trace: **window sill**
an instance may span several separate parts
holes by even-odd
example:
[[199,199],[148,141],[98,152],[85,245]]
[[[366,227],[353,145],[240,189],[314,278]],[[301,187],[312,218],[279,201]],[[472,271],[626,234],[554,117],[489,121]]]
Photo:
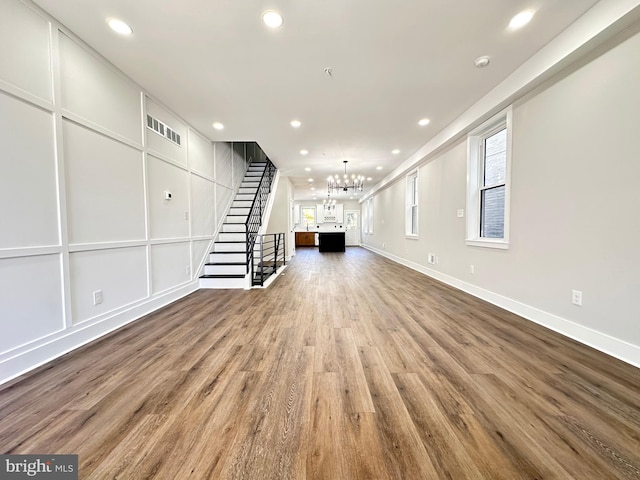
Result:
[[419,236],[417,235],[405,234],[405,238],[413,240],[418,240],[419,238]]
[[509,248],[509,243],[503,240],[474,239],[476,240],[466,240],[466,244],[469,246],[481,247],[490,248],[501,249],[505,249],[505,250]]

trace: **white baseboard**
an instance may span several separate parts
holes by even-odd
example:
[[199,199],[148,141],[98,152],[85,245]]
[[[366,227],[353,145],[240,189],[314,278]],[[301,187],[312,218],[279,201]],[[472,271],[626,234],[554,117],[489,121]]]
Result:
[[540,325],[639,368],[640,368],[640,347],[558,316],[468,283],[456,278],[367,245],[361,245],[365,248],[384,257],[488,302]]
[[29,371],[107,334],[189,294],[198,289],[198,282],[194,281],[166,292],[159,296],[152,297],[107,314],[96,319],[89,320],[58,332],[6,353],[0,356],[0,384],[5,383]]

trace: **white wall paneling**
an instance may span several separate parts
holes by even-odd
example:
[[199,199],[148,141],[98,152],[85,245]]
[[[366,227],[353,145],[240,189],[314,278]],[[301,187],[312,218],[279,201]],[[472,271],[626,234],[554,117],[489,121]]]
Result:
[[191,254],[189,241],[180,243],[157,244],[151,246],[151,252],[152,294],[156,294],[185,283],[191,280]]
[[214,180],[215,178],[214,152],[212,143],[191,129],[188,130],[188,145],[189,165],[192,171],[197,173],[206,178]]
[[[149,205],[150,235],[152,239],[173,238],[185,238],[189,236],[189,198],[188,171],[150,155],[147,155],[147,166]],[[169,201],[165,197],[165,192],[170,192],[172,197]]]
[[193,237],[210,236],[214,234],[217,226],[216,209],[216,186],[214,182],[195,174],[190,174],[191,184],[192,225],[192,233]]
[[[213,144],[148,95],[130,79],[41,10],[29,2],[6,0],[0,2],[0,39],[8,46],[0,54],[0,268],[0,384],[198,289],[196,270],[203,264],[221,218],[216,212],[226,212],[231,200],[234,170],[230,144],[221,149],[217,168]],[[143,111],[147,111],[181,135],[181,148],[146,128]],[[101,291],[103,301],[94,305],[95,291]],[[172,193],[171,202],[164,199],[165,190]],[[224,186],[215,183],[218,174]]]
[[235,189],[241,182],[244,176],[246,169],[246,145],[242,142],[237,143],[232,143],[232,187]]
[[70,243],[86,243],[145,239],[142,152],[70,121],[64,121],[63,128],[69,238]]
[[48,102],[52,102],[53,84],[50,57],[50,40],[49,21],[31,9],[15,1],[9,1],[3,0],[0,4],[0,17],[11,21],[3,21],[0,30],[0,44],[4,46],[0,51],[0,80],[18,89],[33,95]]
[[[146,271],[147,267],[146,250],[144,246],[138,247],[118,248],[70,253],[71,292],[73,323],[77,324],[133,303],[148,296]],[[102,303],[94,305],[94,295],[95,291],[102,291]]]
[[232,153],[231,144],[226,142],[214,142],[215,162],[215,179],[218,184],[231,188],[232,184]]
[[[0,335],[0,355],[29,342],[60,330],[64,328],[60,263],[60,254],[0,259],[0,317],[2,324],[2,335]],[[37,281],[44,278],[47,281]]]
[[62,108],[113,133],[140,145],[142,140],[141,129],[140,89],[94,54],[61,32],[59,38]]
[[154,153],[159,156],[170,160],[186,167],[188,159],[188,142],[187,127],[184,123],[157,103],[148,97],[146,99],[146,113],[159,120],[181,136],[181,145],[179,146],[168,139],[151,130],[145,126],[146,144],[150,152]]
[[208,261],[208,253],[210,252],[212,244],[212,240],[194,240],[192,243],[192,264],[193,268],[192,273],[194,277],[198,276],[200,270],[204,264],[204,263]]
[[0,248],[9,248],[54,245],[59,245],[56,166],[55,162],[53,114],[8,95],[0,93],[0,143],[2,150],[0,157],[0,242]]

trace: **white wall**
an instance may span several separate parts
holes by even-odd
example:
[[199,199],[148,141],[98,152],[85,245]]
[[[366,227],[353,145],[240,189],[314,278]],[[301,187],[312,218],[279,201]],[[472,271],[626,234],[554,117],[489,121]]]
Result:
[[[404,234],[405,181],[403,177],[374,196],[374,235],[363,235],[363,241],[368,247],[396,260],[634,364],[640,366],[640,307],[634,299],[635,292],[640,291],[640,277],[637,272],[640,261],[640,200],[637,134],[640,121],[640,33],[621,41],[607,51],[579,68],[575,66],[514,106],[510,246],[507,251],[465,245],[465,219],[456,217],[456,209],[465,208],[466,182],[466,141],[458,142],[419,167],[419,239],[407,239]],[[581,290],[584,296],[582,308],[571,304],[571,289]],[[427,264],[427,252],[439,257],[438,265]],[[475,265],[475,275],[470,274],[469,265]]]
[[[31,3],[7,0],[0,2],[0,41],[12,47],[0,51],[0,233],[0,383],[131,321],[196,289],[197,275],[232,198],[234,187],[242,177],[245,158],[232,155],[232,145],[207,140]],[[181,147],[147,129],[143,118],[147,111],[181,135]],[[94,306],[95,291],[101,291],[103,302]],[[164,192],[171,191],[173,198],[165,201]]]
[[295,251],[295,240],[293,230],[293,225],[291,215],[291,204],[293,200],[294,189],[291,180],[287,177],[279,176],[271,194],[274,196],[273,203],[266,230],[266,233],[285,233],[286,247],[286,259],[291,258]]

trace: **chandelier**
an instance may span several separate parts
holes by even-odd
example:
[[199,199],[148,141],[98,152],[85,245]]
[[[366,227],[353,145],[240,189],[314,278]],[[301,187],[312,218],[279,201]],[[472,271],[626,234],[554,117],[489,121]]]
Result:
[[335,210],[336,206],[336,200],[330,198],[330,194],[328,194],[326,199],[323,200],[323,205],[325,213],[326,212],[330,212],[331,210]]
[[354,192],[356,191],[361,192],[363,189],[365,176],[352,174],[350,178],[347,173],[347,165],[348,161],[344,159],[344,175],[342,179],[336,174],[333,178],[332,176],[328,177],[328,193],[348,192],[351,188]]

